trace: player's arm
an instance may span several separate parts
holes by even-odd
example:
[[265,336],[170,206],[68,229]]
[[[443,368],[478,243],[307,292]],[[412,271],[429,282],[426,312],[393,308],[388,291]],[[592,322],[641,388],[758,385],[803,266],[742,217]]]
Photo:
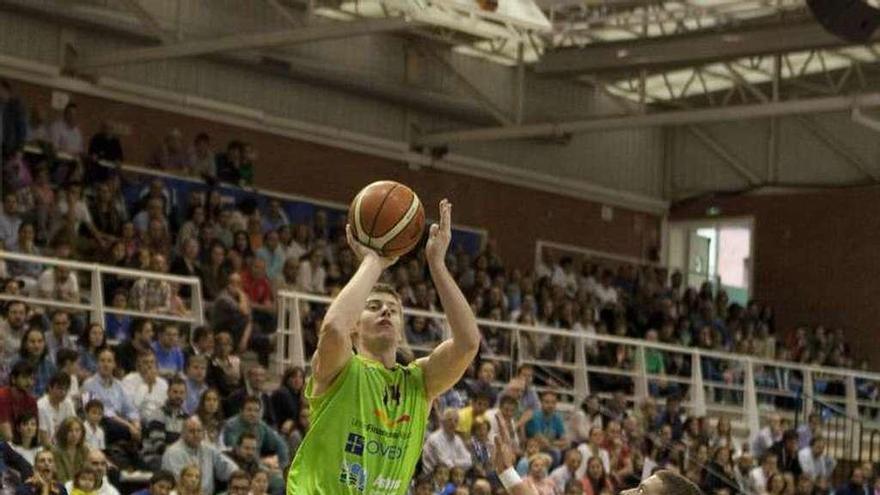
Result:
[[[494,438],[495,449],[491,457],[496,471],[499,475],[513,469],[516,458],[516,453],[506,425],[499,417],[500,413],[494,419],[497,432]],[[505,488],[512,495],[537,495],[535,491],[528,485],[521,481]]]
[[428,356],[419,360],[418,364],[423,368],[428,398],[432,400],[453,386],[461,377],[479,350],[480,336],[475,317],[468,302],[445,265],[446,252],[451,240],[451,203],[445,199],[440,202],[440,224],[431,225],[426,251],[427,262],[440,300],[446,314],[451,333],[451,338],[443,342]]
[[364,308],[367,298],[380,277],[384,269],[394,263],[397,259],[383,258],[374,251],[353,240],[349,225],[346,230],[349,245],[361,262],[356,272],[330,305],[322,322],[316,351],[312,361],[312,366],[316,387],[314,392],[317,396],[327,389],[352,356],[352,343],[350,334]]

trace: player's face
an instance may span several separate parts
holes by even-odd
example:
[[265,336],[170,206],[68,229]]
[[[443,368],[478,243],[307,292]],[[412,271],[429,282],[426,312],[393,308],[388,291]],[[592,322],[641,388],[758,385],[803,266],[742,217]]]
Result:
[[664,495],[663,484],[661,480],[655,475],[646,479],[637,487],[630,490],[622,491],[619,495]]
[[383,293],[372,293],[367,300],[359,322],[359,327],[361,338],[387,341],[387,345],[396,345],[400,343],[402,332],[403,317],[401,305],[398,299],[391,294]]

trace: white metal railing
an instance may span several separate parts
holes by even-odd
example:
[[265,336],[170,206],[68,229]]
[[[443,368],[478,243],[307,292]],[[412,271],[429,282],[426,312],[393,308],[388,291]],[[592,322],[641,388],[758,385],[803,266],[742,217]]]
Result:
[[[89,274],[89,285],[87,291],[81,294],[81,302],[70,302],[44,298],[29,294],[14,295],[0,292],[0,301],[22,301],[28,304],[90,313],[92,320],[104,323],[106,314],[116,314],[197,325],[204,325],[204,303],[198,278],[122,268],[92,263],[87,263],[65,259],[21,254],[0,249],[0,260],[36,264],[47,266],[61,266],[69,268],[80,279],[79,274],[84,272]],[[191,287],[188,314],[182,315],[117,308],[104,304],[103,275],[111,275],[133,279],[157,280]]]
[[[803,409],[812,410],[814,399],[837,406],[852,418],[867,418],[860,410],[880,411],[880,400],[859,395],[856,383],[869,383],[880,386],[880,373],[865,372],[849,369],[805,365],[713,350],[680,346],[621,337],[479,319],[478,323],[485,339],[487,327],[506,331],[510,347],[505,354],[481,353],[481,359],[510,363],[511,369],[526,362],[552,374],[567,376],[555,390],[573,398],[576,403],[590,394],[592,384],[600,384],[612,377],[628,380],[627,388],[633,388],[632,400],[638,401],[654,394],[654,387],[663,384],[677,384],[688,391],[683,401],[695,415],[704,415],[708,412],[737,416],[753,436],[759,429],[760,416],[774,410],[781,410],[761,404],[778,398],[803,402]],[[292,291],[280,291],[278,295],[279,342],[275,362],[281,368],[292,365],[308,368],[301,316],[302,304],[327,305],[332,301],[329,297]],[[557,339],[553,344],[567,355],[560,359],[543,359],[523,353],[522,340],[529,335],[540,336],[545,339]],[[604,345],[626,348],[631,357],[629,366],[603,366],[588,357],[590,347]],[[647,373],[645,352],[660,352],[668,361],[676,358],[691,369],[687,374],[665,375]],[[446,322],[443,313],[404,309],[404,316],[421,316]],[[836,385],[841,394],[823,394],[816,391],[819,382]],[[724,367],[725,373],[703,376],[714,367]],[[787,385],[773,382],[778,376],[787,376]]]

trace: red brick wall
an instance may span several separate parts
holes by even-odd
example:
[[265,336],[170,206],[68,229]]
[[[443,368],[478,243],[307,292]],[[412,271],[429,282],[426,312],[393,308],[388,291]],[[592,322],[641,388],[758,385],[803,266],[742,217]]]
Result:
[[[131,127],[131,135],[121,136],[127,162],[144,163],[160,142],[165,131],[173,127],[180,129],[188,141],[199,131],[209,132],[216,148],[235,138],[252,143],[259,153],[255,182],[259,187],[326,200],[347,203],[361,187],[374,180],[391,179],[406,183],[415,189],[429,208],[429,216],[443,195],[449,197],[454,206],[454,219],[463,224],[487,229],[491,237],[497,238],[501,255],[514,265],[532,267],[536,239],[552,240],[628,256],[641,257],[658,244],[660,217],[616,208],[613,221],[605,222],[600,219],[600,204],[466,176],[423,168],[413,172],[395,161],[236,127],[206,120],[83,95],[73,95],[79,107],[84,135],[88,139],[101,121],[108,119]],[[39,103],[48,107],[51,93],[47,88],[16,82],[19,93],[31,104]]]
[[778,330],[788,333],[800,322],[844,327],[850,343],[858,356],[869,358],[875,366],[880,365],[880,355],[865,350],[874,348],[880,328],[880,221],[877,206],[880,202],[880,186],[806,193],[737,196],[698,201],[673,207],[670,220],[702,218],[709,206],[720,206],[722,216],[753,216],[755,221],[754,243],[754,297],[772,305],[776,309]]

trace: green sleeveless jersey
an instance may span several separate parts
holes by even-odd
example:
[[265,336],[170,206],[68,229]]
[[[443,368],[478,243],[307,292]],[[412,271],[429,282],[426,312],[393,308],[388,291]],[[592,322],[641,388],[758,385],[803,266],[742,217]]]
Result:
[[309,377],[305,392],[311,408],[310,427],[292,462],[287,481],[287,495],[347,494],[382,495],[402,495],[406,493],[420,455],[425,433],[429,410],[422,368],[413,363],[407,366],[397,365],[390,370],[378,362],[354,354],[331,386],[319,397],[313,396],[314,381]]

